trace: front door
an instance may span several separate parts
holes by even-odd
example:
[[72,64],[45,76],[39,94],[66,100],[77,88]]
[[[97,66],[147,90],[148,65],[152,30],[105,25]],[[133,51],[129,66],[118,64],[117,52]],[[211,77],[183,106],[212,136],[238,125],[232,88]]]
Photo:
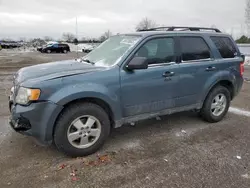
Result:
[[176,62],[176,55],[175,51],[176,47],[174,37],[163,37],[159,38],[152,38],[147,40],[134,54],[134,56],[145,57],[148,59],[149,65],[148,69],[129,71],[121,69],[121,97],[122,101],[123,113],[125,117],[137,115],[141,114],[152,113],[171,108],[175,107],[176,88],[178,83],[179,76],[176,73],[179,66]]

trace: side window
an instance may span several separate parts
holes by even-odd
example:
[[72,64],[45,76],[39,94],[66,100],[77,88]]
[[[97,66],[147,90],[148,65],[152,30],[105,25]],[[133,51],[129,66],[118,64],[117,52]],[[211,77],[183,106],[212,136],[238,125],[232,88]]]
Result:
[[182,37],[181,36],[180,41],[182,56],[182,60],[185,61],[200,60],[207,59],[211,58],[210,51],[210,50],[203,38],[199,37]]
[[58,48],[58,44],[54,44],[53,47]]
[[136,56],[141,57],[145,57],[148,59],[148,63],[151,64],[158,64],[162,63],[175,62],[176,58],[175,59],[174,43],[174,39],[172,38],[159,38],[157,39],[153,39],[147,42],[140,48],[136,54]]
[[235,47],[232,42],[230,38],[226,37],[211,37],[211,39],[214,43],[220,53],[223,59],[224,58],[234,58],[237,54],[236,48]]

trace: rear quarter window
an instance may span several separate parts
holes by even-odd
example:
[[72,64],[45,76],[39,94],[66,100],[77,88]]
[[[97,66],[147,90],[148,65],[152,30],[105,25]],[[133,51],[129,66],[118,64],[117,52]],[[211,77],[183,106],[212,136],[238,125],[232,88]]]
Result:
[[233,57],[237,56],[237,51],[233,43],[230,38],[226,37],[225,37],[214,36],[210,37],[213,42],[220,53],[222,58],[235,58]]

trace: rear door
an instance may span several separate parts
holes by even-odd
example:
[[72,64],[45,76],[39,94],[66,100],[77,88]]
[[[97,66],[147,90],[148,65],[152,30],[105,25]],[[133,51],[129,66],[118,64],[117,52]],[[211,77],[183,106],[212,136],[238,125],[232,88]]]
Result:
[[208,79],[212,77],[218,70],[218,65],[216,60],[213,54],[207,38],[203,37],[203,35],[197,35],[197,36],[186,34],[181,34],[178,38],[180,50],[180,60],[181,58],[180,67],[178,73],[180,75],[179,86],[178,91],[179,91],[178,95],[178,99],[176,101],[176,106],[178,107],[182,106],[197,105],[201,102],[201,95],[203,90],[206,86],[204,85],[207,83]]
[[59,44],[53,44],[52,49],[53,52],[58,52],[59,50]]
[[64,46],[63,44],[58,44],[57,52],[63,52]]

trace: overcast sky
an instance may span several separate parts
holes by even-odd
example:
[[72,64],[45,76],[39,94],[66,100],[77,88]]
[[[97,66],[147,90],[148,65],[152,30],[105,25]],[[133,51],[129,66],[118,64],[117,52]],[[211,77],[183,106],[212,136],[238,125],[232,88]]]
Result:
[[244,25],[244,12],[245,0],[87,0],[0,0],[0,38],[38,37],[51,36],[56,39],[60,39],[63,32],[71,32],[75,33],[75,18],[78,17],[78,26],[79,38],[86,37],[97,37],[109,29],[114,33],[121,33],[134,31],[135,26],[143,17],[147,17],[153,20],[159,24],[170,25],[181,25],[204,26],[209,27],[214,24],[220,29],[231,33],[233,27],[233,35],[239,35]]

